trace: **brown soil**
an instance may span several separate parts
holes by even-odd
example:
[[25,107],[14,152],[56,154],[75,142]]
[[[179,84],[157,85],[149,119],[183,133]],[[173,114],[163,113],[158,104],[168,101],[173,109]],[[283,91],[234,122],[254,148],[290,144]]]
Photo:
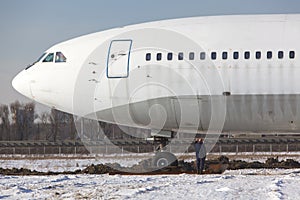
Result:
[[[60,172],[39,172],[21,168],[22,169],[6,169],[0,168],[0,174],[5,175],[19,175],[23,176],[32,175],[48,175],[71,174],[109,174],[113,175],[117,174],[126,175],[150,175],[173,174],[195,174],[195,161],[187,162],[180,160],[177,167],[172,166],[159,169],[151,167],[151,159],[149,159],[140,162],[140,163],[129,168],[123,167],[116,163],[115,164],[105,165],[101,164],[88,166],[87,168],[81,170]],[[266,168],[270,169],[277,168],[289,169],[294,168],[300,168],[300,163],[294,160],[290,159],[279,161],[278,158],[271,158],[267,159],[265,163],[257,162],[248,162],[237,160],[229,161],[228,157],[222,156],[212,160],[211,159],[206,161],[204,174],[219,174],[223,173],[226,169],[230,170],[245,169],[251,169]]]

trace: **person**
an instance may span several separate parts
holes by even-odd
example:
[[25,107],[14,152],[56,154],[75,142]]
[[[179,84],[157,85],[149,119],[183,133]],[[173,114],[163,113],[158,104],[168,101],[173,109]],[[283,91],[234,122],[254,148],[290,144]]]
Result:
[[197,174],[202,174],[204,169],[205,162],[206,156],[206,150],[203,140],[203,138],[196,138],[195,141],[195,146],[196,158],[197,170]]

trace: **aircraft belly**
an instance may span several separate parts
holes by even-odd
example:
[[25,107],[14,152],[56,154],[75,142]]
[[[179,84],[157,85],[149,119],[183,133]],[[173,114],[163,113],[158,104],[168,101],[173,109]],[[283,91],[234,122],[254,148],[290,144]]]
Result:
[[299,131],[299,115],[297,111],[299,102],[298,100],[300,95],[244,95],[239,96],[231,96],[227,97],[226,104],[227,104],[226,109],[226,118],[223,131],[234,131],[271,132],[284,132]]
[[[197,97],[189,96],[175,98],[169,97],[149,100],[118,107],[97,112],[98,120],[108,121],[114,123],[131,126],[155,129],[164,129],[168,130],[177,129],[196,129],[205,131],[211,128],[210,123],[212,120],[212,98],[208,96],[199,96]],[[300,95],[233,95],[229,96],[213,96],[214,101],[219,98],[226,101],[225,108],[216,109],[216,113],[226,112],[224,122],[219,122],[224,124],[223,131],[228,132],[230,131],[235,132],[243,131],[244,132],[295,132],[300,130],[300,118],[298,110],[300,107]]]

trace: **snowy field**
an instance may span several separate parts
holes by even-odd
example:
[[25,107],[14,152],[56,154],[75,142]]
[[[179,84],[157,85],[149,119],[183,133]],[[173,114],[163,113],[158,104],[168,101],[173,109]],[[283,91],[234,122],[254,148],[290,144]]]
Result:
[[22,156],[10,157],[4,157],[0,158],[0,167],[5,169],[18,168],[24,168],[38,171],[42,172],[46,172],[50,171],[55,172],[74,171],[79,169],[83,169],[93,164],[95,165],[100,164],[118,163],[124,167],[130,167],[138,163],[144,159],[151,158],[152,154],[132,154],[127,155],[109,155],[98,157],[90,155],[86,156],[82,156],[78,157],[66,155],[52,155],[51,158],[35,157],[26,157]]
[[300,199],[300,169],[296,170],[245,170],[227,171],[221,175],[170,175],[148,176],[126,176],[116,175],[112,176],[106,175],[80,175],[36,176],[0,176],[0,199]]
[[[9,168],[7,169],[16,168],[24,168],[38,171],[42,172],[46,172],[50,171],[55,172],[74,171],[79,169],[81,170],[92,164],[96,165],[97,164],[118,163],[124,167],[130,167],[138,163],[144,159],[147,159],[153,156],[155,154],[148,153],[144,154],[129,154],[119,155],[115,154],[109,155],[104,155],[96,157],[95,155],[81,155],[80,157],[76,156],[68,155],[51,155],[51,157],[38,157],[19,155],[21,156],[15,155],[14,157],[10,156],[0,156],[0,168]],[[222,154],[226,156],[231,160],[242,160],[247,162],[251,162],[255,161],[264,162],[270,157],[274,157],[278,156],[279,160],[293,159],[296,161],[300,162],[300,152],[296,152],[288,153],[282,152],[284,153],[254,153],[242,153],[238,154],[232,153]],[[189,162],[193,161],[195,157],[194,153],[189,153],[187,154],[176,154],[178,158]],[[208,159],[215,158],[219,157],[221,154],[212,154],[212,153],[208,155]]]
[[[45,176],[0,176],[0,199],[180,199],[284,199],[300,199],[300,169],[292,169],[288,170],[278,169],[261,169],[257,170],[251,169],[244,170],[226,171],[221,175],[189,175],[185,174],[179,175],[136,176],[108,175],[67,175]],[[18,158],[4,157],[0,158],[0,167],[5,168],[25,168],[44,172],[51,171],[57,172],[68,171],[73,171],[77,169],[82,169],[92,164],[109,163],[119,163],[124,166],[131,166],[152,155],[149,154],[140,155],[118,155],[104,156],[100,158],[86,157],[77,158],[67,156],[62,158],[40,158],[16,157]],[[263,162],[271,155],[266,154],[248,155],[236,155],[225,155],[237,159]],[[300,154],[279,154],[279,160],[283,159],[292,158],[299,161]],[[192,160],[194,154],[185,155],[185,160]]]

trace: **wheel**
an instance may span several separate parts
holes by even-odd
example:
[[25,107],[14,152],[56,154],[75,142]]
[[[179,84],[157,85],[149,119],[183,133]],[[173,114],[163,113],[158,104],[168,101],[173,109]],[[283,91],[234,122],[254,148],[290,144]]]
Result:
[[153,160],[153,166],[156,167],[160,168],[170,166],[178,166],[178,162],[177,157],[173,154],[169,152],[157,152]]

